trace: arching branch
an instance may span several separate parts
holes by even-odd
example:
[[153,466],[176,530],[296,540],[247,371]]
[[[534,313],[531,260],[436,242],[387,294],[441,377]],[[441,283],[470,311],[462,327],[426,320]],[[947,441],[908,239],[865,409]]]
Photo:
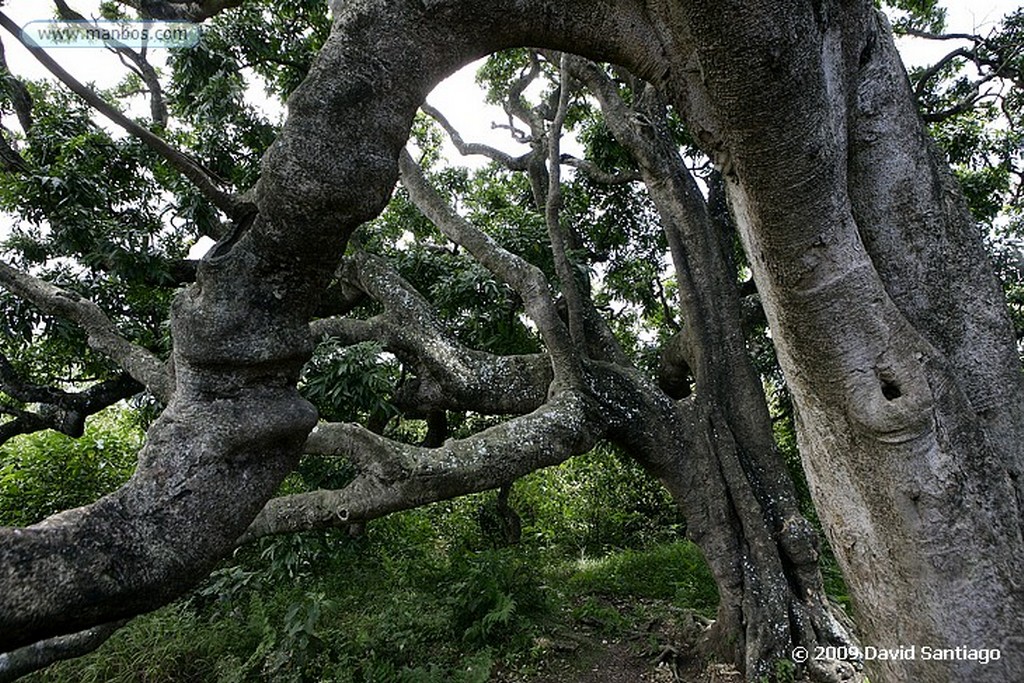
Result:
[[224,557],[296,463],[316,414],[293,388],[310,349],[308,320],[354,229],[380,212],[394,188],[398,159],[417,108],[433,85],[479,55],[514,45],[583,46],[594,56],[655,65],[659,39],[636,2],[623,15],[619,2],[566,0],[553,10],[545,1],[396,3],[354,0],[336,3],[332,31],[303,84],[292,93],[287,123],[264,157],[255,196],[260,212],[200,265],[197,282],[176,298],[171,319],[176,389],[170,403],[148,432],[135,475],[119,490],[90,505],[65,512],[25,529],[0,529],[0,638],[12,648],[137,614],[176,598]]
[[596,183],[608,185],[617,185],[626,184],[642,180],[641,174],[631,171],[617,171],[612,173],[605,171],[589,160],[579,158],[563,153],[560,158],[561,164],[571,166]]
[[467,143],[458,131],[440,111],[431,105],[425,103],[421,105],[421,110],[437,121],[447,133],[456,149],[464,156],[481,155],[493,160],[510,170],[522,171],[527,169],[529,153],[516,157],[488,145],[477,143]]
[[126,374],[94,385],[80,392],[68,392],[50,387],[31,384],[21,379],[6,357],[0,354],[0,391],[20,402],[42,404],[40,408],[33,411],[20,409],[0,404],[0,414],[10,415],[13,419],[0,425],[0,445],[16,435],[52,429],[72,437],[83,435],[86,418],[122,400],[143,391],[144,386]]
[[529,414],[511,420],[462,440],[449,440],[437,448],[423,448],[394,442],[353,424],[324,424],[312,433],[306,445],[307,452],[346,457],[361,471],[355,480],[341,490],[304,493],[271,500],[238,542],[246,543],[262,536],[311,529],[331,528],[376,518],[393,512],[500,486],[540,468],[558,464],[573,456],[590,450],[602,435],[602,421],[594,404],[582,394],[569,390],[552,397],[548,403]]

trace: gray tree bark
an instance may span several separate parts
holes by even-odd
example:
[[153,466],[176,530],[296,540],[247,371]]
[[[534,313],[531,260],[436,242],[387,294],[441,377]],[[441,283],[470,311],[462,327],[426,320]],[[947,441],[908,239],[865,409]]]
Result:
[[416,110],[433,85],[460,66],[487,52],[536,40],[556,47],[566,41],[593,46],[594,54],[621,60],[629,43],[642,44],[636,13],[617,14],[608,2],[586,22],[592,3],[568,3],[559,13],[536,1],[506,5],[387,3],[369,0],[335,6],[335,28],[304,84],[290,98],[288,123],[263,161],[263,174],[254,194],[259,215],[239,222],[199,266],[196,283],[176,300],[173,311],[175,389],[167,408],[150,430],[135,475],[121,490],[87,507],[64,512],[26,529],[0,529],[0,641],[7,650],[155,608],[183,593],[228,552],[295,463],[316,414],[294,389],[300,367],[311,351],[308,322],[316,296],[330,278],[352,230],[384,207],[397,175],[397,160]]
[[[1002,303],[979,239],[943,166],[928,146],[888,32],[867,0],[746,2],[645,0],[412,1],[353,0],[335,4],[335,28],[305,82],[293,95],[282,135],[266,156],[255,196],[258,216],[240,222],[199,267],[197,281],[177,301],[173,312],[174,388],[168,408],[150,431],[133,480],[108,498],[25,529],[0,529],[0,642],[6,650],[149,610],[179,595],[230,551],[295,462],[316,417],[293,389],[299,369],[310,353],[309,317],[355,226],[378,213],[390,194],[413,115],[432,85],[464,63],[496,49],[527,44],[571,51],[624,65],[660,88],[686,116],[720,167],[797,408],[801,448],[816,502],[854,594],[865,645],[1000,648],[998,662],[927,660],[869,662],[873,681],[1003,681],[1024,678],[1021,509],[1022,381]],[[700,330],[697,398],[685,409],[652,391],[635,394],[647,413],[669,415],[646,430],[626,428],[635,416],[625,404],[605,434],[629,443],[683,498],[709,482],[731,497],[707,512],[707,529],[718,512],[743,531],[754,573],[719,566],[717,575],[737,577],[722,592],[763,611],[784,578],[809,581],[806,529],[788,514],[792,507],[762,440],[763,412],[742,399],[750,368],[736,362],[728,307]],[[540,300],[534,319],[546,320],[555,399],[581,417],[593,408],[578,392],[629,394],[629,371],[575,357]],[[716,250],[712,239],[681,260],[680,281],[692,281],[693,314],[710,314],[697,280]],[[583,429],[577,439],[552,427],[550,406],[530,416],[566,452],[584,447],[599,434]],[[398,474],[426,471],[437,464],[418,451],[388,462]],[[683,452],[715,451],[682,472],[662,447],[670,442]],[[709,558],[737,556],[734,540],[710,534],[704,545]],[[747,627],[748,646],[776,648],[787,639]],[[719,379],[741,393],[716,395]],[[710,353],[712,339],[726,344],[721,357]],[[792,639],[809,625],[794,617]],[[690,439],[716,434],[711,446]]]
[[[917,659],[869,662],[872,680],[1013,680],[1024,674],[1024,655],[1017,625],[1024,622],[1021,582],[1020,433],[1021,378],[1003,306],[976,228],[969,222],[947,173],[929,147],[886,27],[868,4],[786,3],[715,6],[692,2],[683,12],[686,29],[695,39],[686,103],[719,154],[729,193],[797,410],[801,451],[816,501],[853,592],[864,644],[880,647],[917,646]],[[999,648],[1003,658],[996,664],[923,658],[921,648]]]

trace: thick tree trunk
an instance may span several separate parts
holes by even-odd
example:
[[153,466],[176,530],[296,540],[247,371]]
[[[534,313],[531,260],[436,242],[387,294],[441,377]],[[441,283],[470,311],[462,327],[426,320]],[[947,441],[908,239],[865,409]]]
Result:
[[[771,480],[751,466],[756,459],[744,450],[733,423],[710,401],[673,402],[633,370],[606,367],[598,376],[606,393],[610,390],[617,400],[603,405],[609,420],[610,436],[669,488],[687,519],[687,534],[702,550],[715,577],[721,597],[716,622],[702,646],[705,656],[736,665],[750,681],[775,680],[782,660],[790,659],[795,647],[851,646],[851,636],[837,621],[824,594],[818,566],[817,534],[796,512],[775,522],[793,488],[787,477]],[[820,661],[808,662],[807,670],[816,681],[852,680],[852,667],[824,656]],[[770,443],[761,445],[771,451]]]
[[[683,425],[686,436],[677,440],[666,426],[655,443],[631,431],[628,420],[620,426],[627,431],[622,440],[662,479],[683,507],[691,537],[703,549],[717,579],[721,600],[712,645],[718,658],[736,662],[750,680],[774,676],[778,660],[791,658],[794,648],[853,644],[831,614],[819,571],[817,534],[799,513],[794,487],[775,445],[763,389],[748,355],[741,317],[739,289],[735,268],[728,255],[727,227],[716,222],[678,152],[665,123],[666,109],[652,86],[634,82],[634,105],[628,108],[609,79],[595,65],[576,62],[576,72],[600,100],[608,128],[637,161],[649,193],[658,210],[672,255],[685,327],[678,349],[694,379],[695,391],[668,416],[652,406],[646,412],[645,425],[667,421]],[[835,662],[811,661],[812,672],[826,679]],[[652,387],[637,386],[636,391],[657,392]]]
[[[719,150],[731,200],[797,408],[801,450],[817,504],[852,589],[865,645],[883,648],[916,647],[916,659],[868,661],[873,681],[1017,680],[1024,675],[1019,626],[1023,622],[1021,513],[1018,496],[1020,379],[1000,301],[976,234],[954,207],[917,121],[911,124],[910,101],[886,31],[878,29],[870,3],[822,3],[813,8],[795,2],[722,7],[694,3],[685,10],[688,29],[696,39],[700,79],[691,78],[685,100]],[[927,258],[940,252],[957,277],[954,294]],[[998,648],[1003,658],[987,665],[965,658],[970,651]],[[901,116],[896,130],[872,117],[887,110]],[[953,660],[929,658],[923,648],[950,648]],[[945,301],[951,309],[935,311]]]
[[[917,660],[871,661],[873,681],[1004,681],[1024,679],[1021,509],[1022,383],[999,297],[973,231],[914,118],[888,33],[878,28],[870,1],[575,0],[498,2],[353,0],[335,3],[335,31],[291,103],[288,124],[266,158],[256,196],[260,214],[216,247],[174,312],[176,389],[168,409],[151,430],[136,476],[123,490],[89,507],[64,513],[28,529],[0,529],[0,641],[6,649],[152,608],[181,593],[230,549],[293,463],[315,416],[293,389],[298,369],[309,351],[308,317],[354,226],[379,211],[392,189],[398,156],[416,108],[435,82],[469,60],[497,49],[527,44],[573,50],[624,64],[672,94],[720,165],[798,411],[802,452],[819,508],[853,590],[867,646],[916,646]],[[751,380],[731,355],[708,356],[727,329],[712,325],[703,332],[696,399],[684,409],[655,392],[639,392],[656,418],[648,429],[630,430],[624,413],[620,433],[685,501],[729,601],[722,626],[767,614],[769,627],[744,623],[749,676],[788,642],[831,642],[816,580],[806,573],[814,554],[760,433],[763,415],[743,400]],[[999,648],[1003,658],[990,664],[923,658],[922,648]],[[713,301],[696,301],[697,316],[715,311]],[[783,612],[791,616],[788,633],[775,633]],[[677,460],[684,452],[698,453],[691,469]],[[941,267],[958,279],[945,287]]]
[[316,414],[294,389],[300,367],[310,352],[308,321],[317,297],[341,258],[348,235],[359,223],[376,215],[388,199],[397,175],[397,161],[416,110],[434,84],[463,64],[490,51],[535,40],[556,46],[563,41],[592,46],[596,54],[623,60],[625,46],[641,24],[601,3],[600,12],[590,13],[591,3],[566,3],[565,12],[549,12],[541,0],[506,5],[391,3],[366,1],[335,6],[335,28],[302,86],[289,99],[289,121],[263,161],[263,174],[255,192],[258,217],[241,222],[200,265],[197,281],[175,303],[172,321],[176,385],[170,405],[150,430],[135,476],[124,488],[92,505],[59,514],[27,529],[0,529],[0,647],[6,650],[153,609],[183,593],[227,553],[296,461]]

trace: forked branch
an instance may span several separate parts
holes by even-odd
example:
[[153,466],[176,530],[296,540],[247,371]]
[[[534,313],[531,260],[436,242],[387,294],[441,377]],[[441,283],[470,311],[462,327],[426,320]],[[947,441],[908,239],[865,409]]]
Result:
[[543,467],[555,465],[591,449],[602,436],[602,418],[591,400],[579,392],[567,391],[552,397],[547,404],[535,411],[483,431],[466,439],[446,441],[441,447],[433,449],[400,444],[353,424],[320,425],[310,436],[305,451],[348,458],[361,473],[344,489],[315,491],[272,499],[238,542],[245,543],[267,535],[314,529],[333,528],[380,517],[386,514],[497,487]]
[[470,252],[477,261],[515,290],[523,300],[527,313],[537,326],[551,357],[554,376],[553,381],[559,388],[582,385],[582,369],[579,355],[566,327],[558,315],[548,282],[540,269],[508,251],[453,210],[441,196],[429,183],[416,163],[404,150],[399,159],[401,179],[413,203],[450,239]]
[[[367,320],[347,318],[331,318],[314,321],[310,328],[314,339],[332,338],[348,344],[375,339],[420,374],[419,383],[402,392],[403,403],[422,411],[441,409],[458,410],[470,409],[485,414],[522,414],[533,410],[543,403],[551,380],[550,360],[542,354],[502,356],[467,348],[437,318],[431,306],[414,287],[381,258],[365,253],[359,253],[348,259],[342,269],[347,279],[356,284],[370,297],[385,306],[385,312]],[[427,391],[433,387],[441,391]]]

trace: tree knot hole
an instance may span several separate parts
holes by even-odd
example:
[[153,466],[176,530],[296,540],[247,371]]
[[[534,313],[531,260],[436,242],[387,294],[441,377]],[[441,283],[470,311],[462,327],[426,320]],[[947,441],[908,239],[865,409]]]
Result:
[[901,390],[898,384],[893,380],[885,378],[881,378],[881,390],[884,397],[890,401],[894,400],[902,396]]

